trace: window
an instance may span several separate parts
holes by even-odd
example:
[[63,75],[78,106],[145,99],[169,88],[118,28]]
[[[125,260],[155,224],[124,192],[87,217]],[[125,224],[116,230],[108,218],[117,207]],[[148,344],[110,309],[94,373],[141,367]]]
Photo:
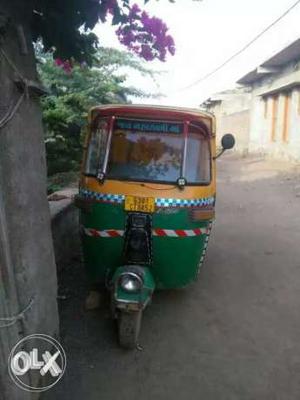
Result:
[[204,138],[205,137],[198,133],[190,133],[188,138],[187,153],[186,168],[185,177],[188,183],[197,183],[208,184],[210,181],[210,145],[208,140]]
[[87,155],[86,161],[85,172],[88,175],[97,175],[99,169],[103,164],[104,159],[106,151],[106,146],[108,135],[108,123],[107,119],[102,119],[98,122],[98,126],[91,133]]
[[170,182],[176,182],[180,175],[182,160],[183,138],[181,126],[181,133],[147,132],[136,130],[124,130],[116,129],[113,134],[110,154],[107,173],[108,178],[119,179],[155,181]]
[[[113,125],[108,161],[105,174],[108,179],[175,183],[181,175],[186,178],[188,184],[208,184],[211,178],[210,163],[210,141],[206,137],[202,127],[191,123],[186,144],[186,161],[183,167],[183,157],[185,149],[184,130],[184,122],[178,122],[154,121],[116,118]],[[87,153],[85,171],[87,175],[97,176],[98,172],[102,170],[106,157],[106,150],[109,133],[109,119],[101,119],[95,130],[91,132],[90,141]]]

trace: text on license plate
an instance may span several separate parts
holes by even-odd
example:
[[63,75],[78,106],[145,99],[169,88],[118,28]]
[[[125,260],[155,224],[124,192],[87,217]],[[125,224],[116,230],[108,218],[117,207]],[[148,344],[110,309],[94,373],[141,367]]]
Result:
[[125,209],[126,211],[149,212],[154,212],[155,210],[155,199],[150,197],[143,197],[129,196],[125,196]]

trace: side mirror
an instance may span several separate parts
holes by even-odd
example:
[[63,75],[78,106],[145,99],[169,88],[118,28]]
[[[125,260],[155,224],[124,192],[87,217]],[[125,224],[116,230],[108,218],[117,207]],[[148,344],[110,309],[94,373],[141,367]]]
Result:
[[223,136],[221,140],[222,149],[225,151],[233,148],[235,144],[235,139],[233,135],[229,133],[224,135]]
[[228,133],[228,134],[223,135],[222,139],[221,140],[222,149],[219,154],[216,155],[215,159],[216,159],[222,155],[225,151],[233,148],[235,144],[235,139],[233,135]]

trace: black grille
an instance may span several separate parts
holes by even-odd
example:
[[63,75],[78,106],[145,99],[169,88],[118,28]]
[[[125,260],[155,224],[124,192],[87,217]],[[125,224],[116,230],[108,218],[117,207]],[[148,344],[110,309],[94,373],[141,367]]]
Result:
[[125,263],[132,264],[151,264],[152,260],[152,222],[151,215],[147,214],[139,213],[128,213],[126,227],[125,232],[124,255],[124,259]]

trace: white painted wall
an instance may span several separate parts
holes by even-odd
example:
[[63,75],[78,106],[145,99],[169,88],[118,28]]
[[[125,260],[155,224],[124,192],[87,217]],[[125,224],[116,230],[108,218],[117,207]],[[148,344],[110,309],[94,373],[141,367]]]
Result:
[[[300,161],[300,111],[299,107],[300,103],[300,64],[294,62],[289,65],[279,73],[263,79],[253,86],[250,122],[250,131],[249,152],[259,153],[274,158],[295,161]],[[265,107],[262,95],[272,90],[282,90],[278,98],[278,108],[275,140],[273,142],[271,137],[272,125],[272,98],[268,97],[268,111],[265,118]],[[290,103],[288,119],[288,139],[285,143],[283,139],[284,113],[285,96],[284,92],[288,85],[295,87],[289,91],[290,95]],[[299,82],[299,87],[296,86]]]

